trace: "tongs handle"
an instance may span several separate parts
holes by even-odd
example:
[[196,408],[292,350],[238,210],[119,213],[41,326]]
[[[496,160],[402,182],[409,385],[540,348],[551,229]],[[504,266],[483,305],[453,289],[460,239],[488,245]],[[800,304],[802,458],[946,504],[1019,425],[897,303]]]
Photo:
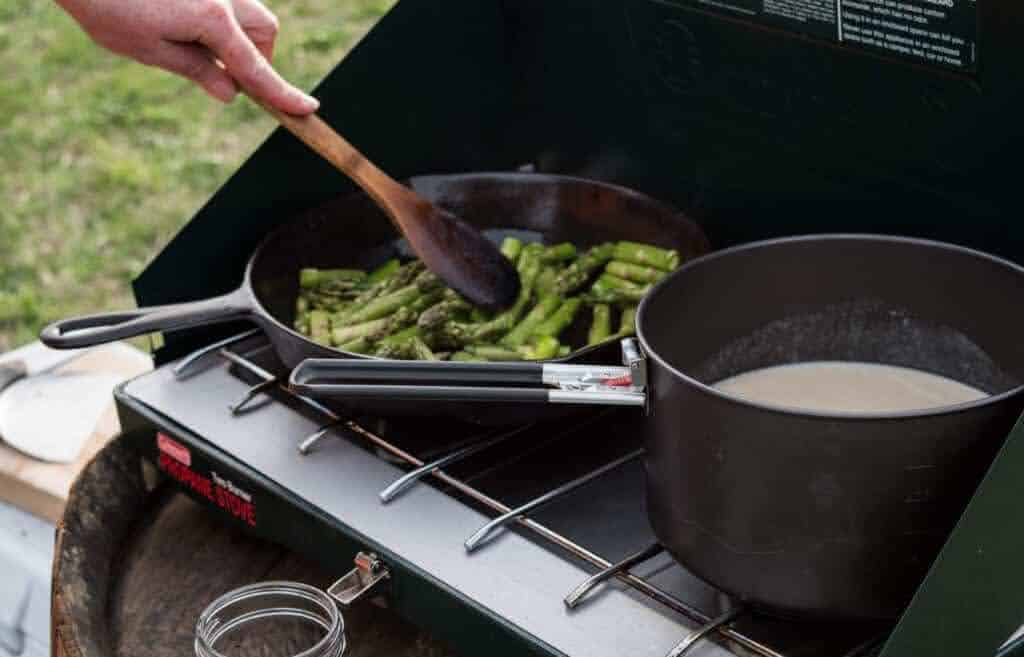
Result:
[[544,366],[536,362],[476,362],[328,359],[306,359],[293,370],[290,382],[293,386],[303,386],[308,384],[342,382],[389,382],[405,384],[466,384],[509,384],[542,386]]
[[590,375],[612,379],[628,374],[627,368],[617,367],[510,362],[496,363],[326,359],[307,359],[293,370],[289,382],[290,388],[298,394],[318,399],[377,399],[407,401],[448,401],[535,402],[642,405],[642,399],[637,403],[635,393],[614,391],[602,393],[559,390],[544,386],[556,385],[574,375]]

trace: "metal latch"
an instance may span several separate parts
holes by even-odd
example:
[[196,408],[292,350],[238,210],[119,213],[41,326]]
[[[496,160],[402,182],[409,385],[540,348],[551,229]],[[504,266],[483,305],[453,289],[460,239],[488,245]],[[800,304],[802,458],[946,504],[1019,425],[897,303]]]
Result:
[[633,338],[626,338],[621,341],[621,345],[623,365],[629,368],[633,388],[645,389],[647,384],[646,377],[646,362],[641,352],[637,341]]
[[346,607],[371,594],[373,589],[390,576],[389,570],[374,553],[367,554],[359,551],[354,559],[355,567],[349,572],[329,587],[327,593],[341,605]]

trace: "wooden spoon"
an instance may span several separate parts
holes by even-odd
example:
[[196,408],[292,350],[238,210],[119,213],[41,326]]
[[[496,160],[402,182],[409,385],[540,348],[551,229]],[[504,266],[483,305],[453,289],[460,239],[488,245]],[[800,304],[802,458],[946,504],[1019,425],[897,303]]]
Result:
[[451,213],[436,206],[385,174],[314,113],[303,117],[286,114],[251,97],[285,128],[358,184],[389,217],[427,268],[470,302],[489,310],[498,310],[511,306],[520,291],[516,269],[495,244]]

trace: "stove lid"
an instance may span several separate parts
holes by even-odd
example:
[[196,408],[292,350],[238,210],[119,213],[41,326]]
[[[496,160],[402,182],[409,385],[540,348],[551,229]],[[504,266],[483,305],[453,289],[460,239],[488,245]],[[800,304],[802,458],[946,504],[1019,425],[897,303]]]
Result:
[[[509,169],[528,162],[541,171],[576,174],[625,184],[675,204],[701,221],[716,247],[781,234],[844,230],[901,233],[959,242],[1018,259],[1024,256],[1024,233],[1015,223],[1017,169],[1006,161],[1024,139],[1017,114],[1024,98],[1019,72],[1024,5],[1004,0],[990,2],[914,0],[886,4],[880,0],[641,0],[585,3],[557,0],[446,2],[402,0],[316,88],[324,117],[394,176]],[[140,305],[176,302],[227,292],[240,282],[247,257],[267,230],[297,213],[354,187],[285,131],[277,130],[238,170],[139,277],[134,288]],[[196,330],[168,336],[162,362],[238,327]]]

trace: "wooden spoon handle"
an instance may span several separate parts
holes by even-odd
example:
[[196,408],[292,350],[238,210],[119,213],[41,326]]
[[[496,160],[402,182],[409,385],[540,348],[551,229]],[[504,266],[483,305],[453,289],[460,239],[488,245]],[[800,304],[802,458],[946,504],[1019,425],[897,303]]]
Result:
[[[281,125],[332,164],[352,179],[380,205],[388,208],[393,207],[399,196],[407,196],[411,192],[377,167],[317,115],[297,116],[285,113],[250,97],[267,112],[276,118]],[[392,220],[397,222],[398,218],[387,212]]]

